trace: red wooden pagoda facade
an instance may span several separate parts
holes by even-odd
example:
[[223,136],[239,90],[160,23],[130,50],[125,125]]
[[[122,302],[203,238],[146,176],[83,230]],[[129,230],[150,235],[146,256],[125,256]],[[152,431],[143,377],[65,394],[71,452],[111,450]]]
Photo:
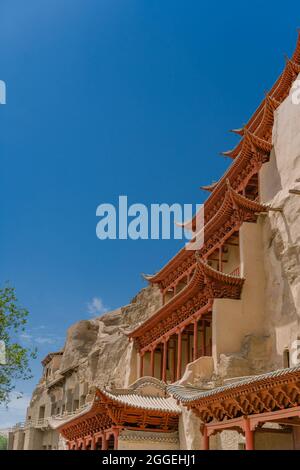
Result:
[[187,388],[174,385],[170,385],[168,389],[179,402],[191,409],[198,415],[202,423],[201,429],[203,436],[203,450],[209,450],[209,437],[225,430],[235,430],[245,435],[245,450],[255,450],[254,437],[255,430],[261,430],[263,425],[267,423],[280,424],[283,428],[277,430],[283,432],[288,431],[292,426],[299,430],[300,422],[300,366],[280,370],[248,378],[220,387],[206,391],[191,387]]
[[181,411],[174,399],[167,394],[165,385],[159,381],[151,378],[145,378],[131,385],[129,389],[118,389],[114,390],[96,389],[93,400],[84,410],[77,412],[76,416],[54,419],[51,426],[57,428],[66,440],[69,450],[118,450],[119,435],[125,430],[164,433],[171,433],[178,430],[178,422]]
[[[283,72],[245,126],[233,131],[242,138],[234,149],[223,154],[231,159],[231,165],[218,182],[202,188],[210,193],[204,207],[203,247],[195,251],[183,249],[156,274],[147,278],[149,282],[160,286],[162,297],[162,306],[145,322],[129,334],[129,338],[134,342],[140,358],[139,377],[148,375],[172,384],[181,378],[187,364],[201,357],[212,355],[212,313],[215,299],[240,299],[247,279],[243,277],[238,260],[235,266],[230,265],[228,254],[232,248],[239,252],[239,238],[241,227],[245,222],[255,224],[259,215],[275,209],[260,203],[259,174],[262,167],[269,160],[272,149],[272,130],[274,122],[274,112],[287,97],[294,81],[300,72],[300,33],[296,49],[291,59],[287,61]],[[270,421],[300,426],[300,395],[299,368],[279,372],[267,374],[232,385],[217,388],[208,392],[179,387],[175,385],[169,386],[169,392],[181,403],[194,411],[203,423],[204,448],[208,448],[209,436],[224,429],[238,429],[246,434],[246,449],[253,449],[253,430],[262,423]],[[114,398],[98,390],[93,406],[86,415],[78,417],[63,426],[62,432],[69,442],[70,448],[98,448],[117,447],[117,437],[120,429],[133,426],[142,431],[152,425],[157,431],[177,429],[178,413],[174,412],[151,410],[142,404],[139,408],[129,403],[121,404]],[[186,226],[194,228],[195,218]],[[108,444],[113,434],[115,443]]]
[[[231,165],[218,182],[203,188],[211,193],[204,205],[203,247],[196,251],[183,249],[173,258],[155,275],[145,277],[150,283],[159,285],[162,295],[163,305],[153,316],[129,335],[134,341],[140,356],[140,377],[145,373],[145,358],[147,358],[147,374],[172,382],[180,378],[187,363],[200,357],[211,354],[211,317],[214,298],[240,298],[244,279],[240,277],[240,268],[238,264],[228,273],[226,255],[230,246],[239,246],[239,230],[244,222],[256,222],[258,214],[267,212],[270,208],[260,203],[259,184],[259,173],[263,164],[269,160],[272,149],[272,130],[274,122],[274,113],[277,108],[287,97],[294,81],[300,72],[300,32],[296,48],[291,60],[287,60],[284,70],[270,91],[245,126],[233,131],[242,138],[234,149],[223,154],[232,159]],[[196,216],[186,227],[195,228]]]

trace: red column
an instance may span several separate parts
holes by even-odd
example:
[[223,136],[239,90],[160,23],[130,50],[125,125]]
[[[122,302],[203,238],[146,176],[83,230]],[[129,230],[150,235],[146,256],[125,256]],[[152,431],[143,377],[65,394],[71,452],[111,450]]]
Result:
[[205,356],[206,354],[206,322],[203,318],[202,323],[202,356]]
[[104,432],[102,439],[102,450],[107,450],[108,446],[108,443],[106,434]]
[[154,363],[155,355],[155,348],[154,346],[151,350],[151,376],[153,377],[155,376],[154,371],[155,373],[154,367],[155,369],[155,361]]
[[94,434],[91,439],[91,450],[95,450],[95,446],[96,448],[95,443],[95,439]]
[[181,376],[181,367],[182,361],[181,363],[182,357],[182,332],[180,329],[177,334],[178,338],[177,353],[177,371],[176,380],[179,380]]
[[118,443],[119,429],[115,429],[113,435],[114,433],[114,450],[118,450]]
[[144,353],[140,353],[140,377],[143,377],[144,373]]
[[244,418],[243,424],[244,432],[245,432],[246,450],[254,450],[254,430],[253,432],[250,428],[250,422],[248,418]]
[[193,360],[194,362],[197,358],[198,342],[198,320],[194,320],[194,330],[193,347],[194,351],[193,352]]
[[189,355],[190,357],[189,350],[190,350],[189,345],[189,333],[187,329],[186,334],[186,350],[185,354],[186,358],[186,363],[188,364],[190,362],[190,358]]
[[223,252],[222,244],[219,248],[219,270],[221,273],[223,269],[222,256],[222,250]]
[[174,383],[176,380],[176,360],[177,350],[176,352],[177,344],[176,337],[177,336],[173,337],[173,375],[172,379]]
[[176,295],[177,285],[178,284],[175,284],[172,289],[173,291],[172,296],[175,296]]
[[202,428],[203,444],[203,450],[209,450],[209,437],[207,432],[207,428],[204,424]]
[[163,364],[162,375],[162,379],[165,383],[166,379],[166,373],[167,357],[167,353],[168,339],[165,339],[163,343]]

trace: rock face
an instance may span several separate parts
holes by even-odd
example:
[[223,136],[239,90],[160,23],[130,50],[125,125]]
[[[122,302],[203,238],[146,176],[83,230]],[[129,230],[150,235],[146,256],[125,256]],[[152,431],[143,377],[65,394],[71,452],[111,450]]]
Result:
[[300,106],[292,103],[291,94],[279,107],[276,111],[273,132],[273,148],[269,163],[265,164],[261,173],[261,180],[260,184],[263,201],[270,203],[272,207],[281,211],[271,211],[263,222],[264,261],[266,277],[265,330],[271,335],[272,343],[272,354],[270,354],[270,368],[274,369],[283,366],[282,357],[285,351],[289,351],[291,365],[296,364],[299,348],[299,344],[300,265],[300,196],[297,192],[300,188]]
[[33,393],[27,413],[27,421],[33,423],[33,427],[25,430],[24,449],[37,448],[62,448],[63,444],[56,431],[38,429],[34,427],[37,421],[53,415],[74,411],[92,399],[94,387],[113,386],[123,388],[135,381],[137,377],[136,352],[132,343],[128,339],[127,333],[151,316],[161,306],[161,296],[158,287],[148,286],[140,291],[130,304],[93,319],[80,321],[69,328],[58,368],[53,368],[50,361],[39,383]]
[[60,370],[63,371],[68,369],[77,365],[82,358],[87,357],[91,350],[94,346],[98,335],[99,325],[99,321],[95,320],[82,320],[69,328],[65,345],[64,352],[60,366]]
[[104,315],[98,319],[98,333],[95,341],[87,356],[89,380],[89,382],[97,386],[110,385],[110,386],[123,387],[127,386],[137,378],[135,373],[136,367],[136,355],[133,350],[133,344],[128,341],[128,332],[136,327],[146,319],[151,316],[160,305],[160,293],[158,288],[154,288],[149,286],[141,291],[132,301],[129,305]]
[[133,353],[133,344],[128,341],[127,333],[144,321],[160,306],[160,296],[158,288],[149,286],[141,291],[132,301],[129,305],[117,309],[95,319],[78,322],[69,329],[60,368],[62,372],[70,368],[74,368],[79,365],[78,371],[81,381],[86,380],[90,386],[101,386],[106,385],[120,387],[126,386],[129,378],[126,372],[133,377],[135,372],[129,371]]
[[239,353],[224,355],[226,354],[221,354],[218,366],[218,374],[222,379],[238,377],[249,375],[259,374],[265,372],[268,364],[271,353],[271,341],[270,336],[261,336],[247,335],[244,339],[241,350]]

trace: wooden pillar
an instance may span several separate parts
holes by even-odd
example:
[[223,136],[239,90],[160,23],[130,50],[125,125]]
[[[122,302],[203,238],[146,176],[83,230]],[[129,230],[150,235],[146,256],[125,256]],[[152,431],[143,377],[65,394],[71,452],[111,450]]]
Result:
[[250,422],[248,418],[244,418],[243,425],[244,430],[245,434],[245,449],[248,450],[254,450],[254,430],[253,432],[250,428]]
[[207,325],[207,326],[210,331],[209,345],[208,348],[209,346],[209,350],[208,352],[209,356],[212,356],[212,323],[210,320]]
[[219,248],[219,266],[218,268],[221,273],[223,270],[223,266],[222,259],[223,249],[222,244]]
[[144,353],[139,353],[140,357],[140,378],[143,377],[144,373]]
[[161,343],[159,348],[160,356],[160,376],[159,374],[160,380],[162,380],[163,374],[163,349]]
[[209,438],[206,425],[203,425],[202,429],[203,443],[203,450],[209,450]]
[[114,450],[118,450],[118,441],[119,433],[119,429],[115,429],[113,433],[114,435]]
[[152,347],[151,352],[151,376],[154,377],[155,377],[155,347]]
[[179,282],[178,281],[174,284],[173,291],[173,296],[175,296],[178,292],[178,286]]
[[189,333],[187,329],[186,334],[186,350],[185,354],[186,358],[186,363],[187,365],[190,361],[189,352]]
[[206,354],[206,322],[203,318],[202,323],[202,356],[205,356]]
[[177,340],[175,335],[173,338],[173,374],[172,379],[174,383],[176,380],[176,366],[177,348]]
[[176,380],[179,380],[181,376],[182,354],[182,332],[180,329],[177,334],[178,339],[177,350],[177,371]]
[[95,436],[93,435],[91,439],[91,450],[95,450],[96,446],[95,440]]
[[82,441],[82,450],[86,450],[86,441],[84,438]]
[[162,379],[165,383],[166,381],[166,371],[167,361],[167,357],[168,339],[170,338],[168,338],[164,340],[163,345],[163,357],[162,374]]
[[107,450],[108,446],[108,443],[106,434],[104,433],[102,437],[102,450]]
[[194,329],[193,346],[193,360],[194,362],[197,358],[198,354],[198,320],[194,320]]

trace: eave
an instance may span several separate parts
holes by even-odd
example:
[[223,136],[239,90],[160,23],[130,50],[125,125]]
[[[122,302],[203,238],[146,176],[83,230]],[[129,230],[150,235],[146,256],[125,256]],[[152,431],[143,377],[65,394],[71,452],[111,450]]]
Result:
[[127,335],[134,340],[139,350],[146,348],[153,341],[159,342],[163,336],[171,334],[174,329],[184,322],[188,321],[192,317],[197,318],[210,309],[215,298],[224,298],[239,299],[241,295],[244,279],[233,275],[224,273],[214,269],[198,258],[195,271],[190,283],[181,291],[160,308],[156,313],[140,326]]
[[[290,60],[288,60],[283,71],[271,89],[247,123],[242,129],[237,129],[235,132],[242,136],[241,140],[233,150],[224,153],[234,159],[233,162],[223,176],[214,187],[205,204],[205,217],[207,222],[213,216],[215,209],[224,196],[226,189],[226,180],[228,179],[231,185],[236,189],[235,182],[237,178],[242,172],[246,164],[251,166],[250,162],[252,155],[256,148],[259,152],[268,154],[272,147],[271,137],[274,118],[274,112],[282,102],[288,95],[292,84],[300,70],[300,32],[299,32],[295,51]],[[174,269],[192,255],[184,247],[157,273],[148,280],[152,283],[161,283]],[[191,227],[194,219],[189,224]],[[262,158],[260,165],[264,162]],[[260,170],[257,166],[256,171]]]
[[204,423],[224,421],[242,416],[248,416],[265,412],[270,412],[290,408],[299,407],[300,403],[300,366],[270,372],[256,376],[251,376],[229,384],[209,390],[201,390],[196,387],[187,387],[175,385],[171,385],[167,387],[168,392],[179,402],[195,412],[201,419]]

